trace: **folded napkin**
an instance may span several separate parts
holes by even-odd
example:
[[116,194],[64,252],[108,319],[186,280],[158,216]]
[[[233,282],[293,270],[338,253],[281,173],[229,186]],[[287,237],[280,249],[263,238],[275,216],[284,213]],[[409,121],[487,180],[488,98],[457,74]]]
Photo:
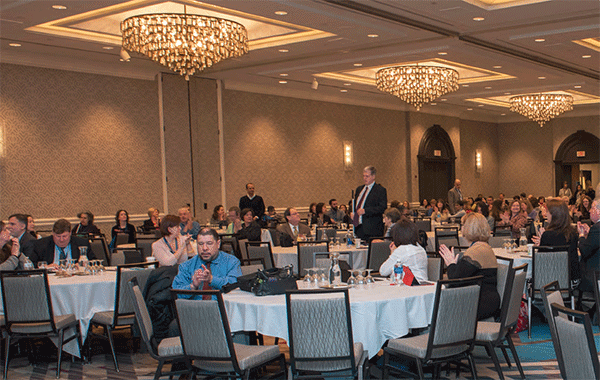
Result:
[[404,274],[403,280],[404,284],[408,285],[409,286],[415,286],[420,285],[418,281],[408,266],[403,266],[403,270]]

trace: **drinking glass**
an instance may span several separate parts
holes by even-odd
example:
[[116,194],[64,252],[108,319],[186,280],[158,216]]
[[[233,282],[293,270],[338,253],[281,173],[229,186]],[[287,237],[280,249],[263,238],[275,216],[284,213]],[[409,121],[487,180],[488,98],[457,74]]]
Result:
[[364,275],[364,270],[356,270],[357,276],[357,284],[362,285],[366,284],[365,278]]
[[365,279],[366,283],[369,284],[373,284],[375,281],[371,274],[372,269],[366,269],[367,275]]
[[47,265],[47,262],[45,261],[39,261],[38,264],[38,269],[46,269]]
[[311,280],[310,268],[305,268],[304,270],[306,273],[304,278],[303,281],[308,285],[310,284]]
[[321,275],[320,276],[319,281],[322,286],[326,285],[329,283],[327,274],[328,270],[328,268],[320,268]]
[[97,262],[97,267],[98,267],[97,269],[98,273],[101,273],[105,271],[105,268],[102,263],[103,263],[104,260],[96,260]]
[[350,286],[356,285],[356,278],[354,276],[354,271],[353,269],[349,269],[350,276],[347,281],[347,284]]
[[62,271],[66,271],[67,269],[66,263],[66,259],[60,259],[59,262],[59,270]]
[[329,237],[328,238],[326,234],[325,237],[328,241],[330,251],[331,249],[332,251],[334,247],[334,243],[333,238]]

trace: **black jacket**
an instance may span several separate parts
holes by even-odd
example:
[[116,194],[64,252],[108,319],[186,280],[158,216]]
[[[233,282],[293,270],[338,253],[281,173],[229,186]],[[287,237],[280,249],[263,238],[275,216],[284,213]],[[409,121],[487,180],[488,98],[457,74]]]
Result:
[[152,271],[147,281],[144,291],[144,297],[152,323],[154,336],[157,342],[168,336],[169,324],[176,318],[174,301],[170,292],[173,280],[178,272],[178,265],[161,267]]

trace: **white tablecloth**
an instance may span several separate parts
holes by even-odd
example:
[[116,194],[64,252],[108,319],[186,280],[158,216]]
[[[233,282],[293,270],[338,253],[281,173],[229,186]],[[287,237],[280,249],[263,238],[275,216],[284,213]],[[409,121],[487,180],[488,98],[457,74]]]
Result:
[[[377,354],[384,342],[389,339],[404,336],[413,328],[422,328],[428,326],[430,321],[434,302],[435,285],[427,285],[414,287],[402,286],[391,286],[388,281],[378,282],[368,289],[350,288],[351,313],[354,339],[355,342],[362,342],[371,357]],[[251,293],[237,289],[225,295],[224,299],[230,325],[231,331],[257,331],[265,335],[278,337],[287,340],[288,336],[286,307],[284,295],[258,297]]]
[[[334,247],[330,252],[339,252],[342,260],[346,260],[348,263],[348,254],[352,254],[352,269],[365,269],[367,265],[367,260],[368,248],[364,246],[358,249],[355,246],[347,247],[343,245],[340,247]],[[277,246],[272,248],[272,251],[276,267],[280,268],[293,263],[294,268],[297,268],[297,246],[289,247],[283,247]]]
[[[497,256],[499,256],[513,259],[513,267],[516,267],[526,263],[528,264],[527,273],[527,278],[531,278],[532,272],[532,257],[527,255],[527,252],[519,252],[509,253],[503,248],[493,248],[494,254]],[[497,262],[501,263],[503,262],[499,257]]]

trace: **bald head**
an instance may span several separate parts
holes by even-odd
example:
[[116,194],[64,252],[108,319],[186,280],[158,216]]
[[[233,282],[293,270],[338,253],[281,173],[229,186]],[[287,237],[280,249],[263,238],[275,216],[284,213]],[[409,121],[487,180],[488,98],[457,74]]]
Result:
[[454,185],[456,189],[460,189],[461,187],[461,181],[458,179],[456,179],[454,183]]

